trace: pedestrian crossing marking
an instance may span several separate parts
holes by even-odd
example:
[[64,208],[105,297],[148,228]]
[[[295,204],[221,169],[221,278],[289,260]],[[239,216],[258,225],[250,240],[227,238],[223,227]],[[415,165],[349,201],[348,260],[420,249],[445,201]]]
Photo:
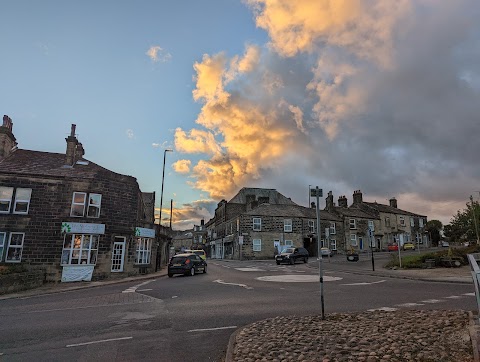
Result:
[[429,299],[427,300],[423,300],[419,302],[424,303],[426,303],[433,304],[442,302],[442,300],[434,299]]
[[421,306],[425,304],[415,303],[404,303],[402,304],[396,304],[396,306],[401,307],[408,307]]
[[389,312],[390,311],[394,311],[398,310],[398,308],[386,307],[380,307],[382,308],[372,309],[366,310],[370,312],[381,311],[385,311]]

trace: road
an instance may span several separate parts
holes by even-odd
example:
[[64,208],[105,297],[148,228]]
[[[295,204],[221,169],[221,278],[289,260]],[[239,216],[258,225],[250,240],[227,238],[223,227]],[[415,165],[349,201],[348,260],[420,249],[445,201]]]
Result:
[[[189,277],[179,276],[111,285],[48,295],[0,301],[0,359],[7,361],[92,361],[222,361],[230,335],[238,328],[258,320],[279,315],[307,315],[321,313],[318,273],[313,259],[308,264],[284,265],[277,266],[273,261],[231,261],[209,260],[208,273]],[[330,261],[323,262],[325,279],[324,285],[325,313],[364,311],[376,309],[402,309],[453,309],[476,310],[473,284],[436,283],[353,274],[341,270],[347,266],[338,258]],[[348,263],[349,268],[362,266]]]

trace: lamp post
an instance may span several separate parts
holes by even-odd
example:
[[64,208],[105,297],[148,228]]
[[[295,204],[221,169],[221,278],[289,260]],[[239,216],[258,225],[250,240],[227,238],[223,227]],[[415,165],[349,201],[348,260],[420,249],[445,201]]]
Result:
[[164,180],[165,166],[166,156],[166,152],[173,152],[173,150],[171,149],[165,149],[164,152],[163,162],[162,179],[161,191],[160,210],[159,221],[159,225],[161,225],[162,208],[163,204],[163,196]]

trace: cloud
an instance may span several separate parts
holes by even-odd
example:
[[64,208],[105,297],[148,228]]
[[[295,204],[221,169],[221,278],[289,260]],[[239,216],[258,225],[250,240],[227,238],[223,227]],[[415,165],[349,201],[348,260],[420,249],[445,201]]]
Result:
[[[177,230],[183,230],[192,229],[194,225],[200,225],[202,218],[206,222],[212,218],[214,214],[214,211],[218,202],[210,199],[202,199],[178,206],[174,201],[173,205],[172,216],[172,229]],[[170,208],[164,208],[162,211],[162,224],[167,225],[170,220]],[[158,220],[159,210],[156,207],[155,213]]]
[[182,174],[188,174],[190,171],[191,161],[189,160],[178,160],[177,162],[173,163],[173,165],[172,166],[175,171],[176,172]]
[[159,46],[151,46],[146,53],[147,56],[154,62],[165,62],[169,61],[172,57],[170,53],[167,52]]
[[127,129],[126,132],[126,134],[129,139],[133,139],[135,137],[134,134],[133,130],[131,129]]
[[179,152],[204,156],[190,167],[191,186],[207,193],[213,199],[229,198],[244,186],[276,188],[297,202],[307,205],[307,184],[315,184],[338,195],[351,195],[353,190],[362,189],[365,200],[374,201],[396,196],[400,207],[443,220],[463,206],[471,193],[478,188],[480,173],[478,166],[480,123],[477,118],[480,113],[480,26],[477,20],[480,10],[475,0],[460,0],[455,3],[405,0],[390,2],[371,0],[327,1],[247,0],[258,26],[268,33],[270,40],[266,47],[248,45],[243,55],[229,58],[223,53],[205,55],[195,66],[193,98],[202,105],[195,128],[188,130],[176,129],[175,145]]

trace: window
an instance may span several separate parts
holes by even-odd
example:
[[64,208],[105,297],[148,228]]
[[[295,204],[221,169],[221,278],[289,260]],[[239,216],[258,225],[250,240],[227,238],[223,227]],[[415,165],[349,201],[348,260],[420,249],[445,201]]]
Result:
[[135,264],[150,264],[151,256],[151,249],[152,239],[148,238],[137,238],[136,241],[137,242],[136,249],[136,253]]
[[330,225],[330,229],[329,234],[332,235],[336,234],[336,224],[335,222],[331,222]]
[[239,232],[240,230],[240,220],[241,219],[237,218],[236,223],[236,231]]
[[291,247],[293,245],[293,241],[291,240],[284,240],[285,241],[281,241],[280,245],[284,248],[281,249],[283,249],[287,247]]
[[355,234],[351,234],[350,237],[350,242],[351,246],[355,246],[359,245],[357,243],[357,235]]
[[335,239],[330,239],[330,242],[331,250],[337,250],[337,244]]
[[415,223],[414,222],[414,218],[412,217],[410,217],[410,226],[413,227],[414,227]]
[[350,219],[349,221],[350,225],[350,229],[356,229],[356,220],[354,219]]
[[10,234],[8,244],[6,256],[5,260],[6,262],[19,263],[21,260],[22,253],[23,247],[24,235],[26,234],[22,233],[13,232],[11,233]]
[[423,218],[419,218],[419,227],[424,227],[424,222]]
[[261,251],[261,243],[262,245],[261,239],[253,239],[253,251]]
[[10,211],[10,207],[12,199],[13,193],[13,187],[0,187],[0,212],[3,213],[9,213]]
[[88,195],[88,205],[87,202],[87,193],[81,192],[74,192],[73,194],[71,210],[71,216],[78,217],[83,217],[85,214],[85,207],[87,204],[87,217],[98,218],[100,215],[101,201],[102,195],[93,193]]
[[374,222],[373,220],[369,220],[368,222],[368,226],[369,230],[373,231],[371,232],[375,231]]
[[0,232],[0,263],[3,259],[3,255],[5,247],[6,233],[4,232]]
[[14,208],[13,213],[20,214],[28,214],[29,205],[31,196],[32,189],[26,188],[17,188],[16,190]]
[[315,221],[313,220],[308,220],[308,223],[309,233],[315,233]]
[[290,219],[285,219],[284,222],[284,231],[287,232],[292,232],[292,220]]
[[406,242],[410,242],[411,241],[411,237],[410,233],[405,233]]
[[385,217],[385,225],[386,227],[390,227],[390,218],[389,217]]
[[256,231],[261,231],[261,218],[257,218],[255,216],[253,219],[253,230]]
[[98,235],[84,234],[67,234],[65,237],[61,263],[63,265],[95,265],[97,260],[98,245],[99,237]]
[[406,225],[405,221],[405,217],[404,216],[400,216],[399,218],[400,224],[401,226],[405,226]]

